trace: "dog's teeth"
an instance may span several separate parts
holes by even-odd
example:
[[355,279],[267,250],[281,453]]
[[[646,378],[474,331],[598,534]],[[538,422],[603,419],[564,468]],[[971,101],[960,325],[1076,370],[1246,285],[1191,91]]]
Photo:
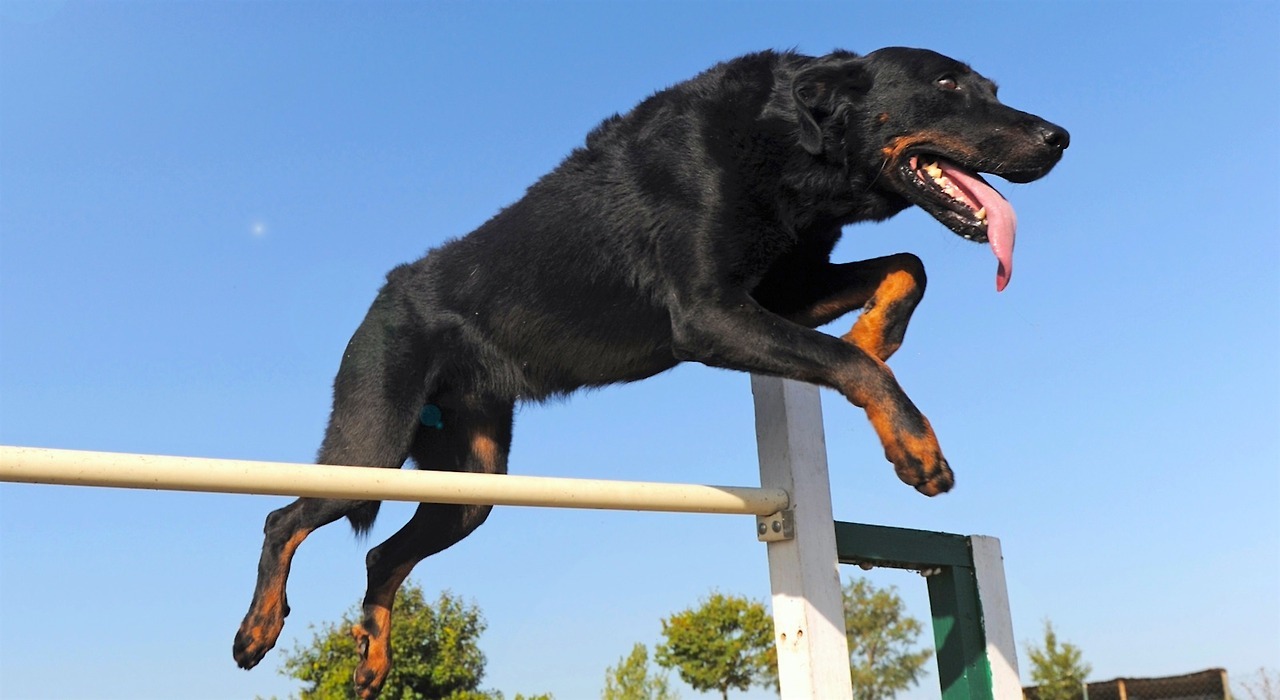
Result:
[[975,218],[980,221],[985,221],[987,217],[987,212],[984,206],[975,212]]
[[929,176],[934,179],[941,179],[943,172],[939,166],[935,163],[925,164],[924,169]]

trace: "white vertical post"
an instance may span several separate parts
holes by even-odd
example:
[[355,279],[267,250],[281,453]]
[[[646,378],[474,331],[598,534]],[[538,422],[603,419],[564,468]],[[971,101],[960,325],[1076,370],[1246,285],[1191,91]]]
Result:
[[1022,688],[1019,676],[1015,644],[1000,542],[997,538],[975,535],[970,538],[975,574],[986,642],[986,653],[992,674],[992,689],[994,700],[1021,700],[1023,696]]
[[794,520],[794,539],[767,543],[782,700],[852,700],[849,658],[844,622],[819,388],[789,380],[752,375],[762,487],[784,488],[790,493]]

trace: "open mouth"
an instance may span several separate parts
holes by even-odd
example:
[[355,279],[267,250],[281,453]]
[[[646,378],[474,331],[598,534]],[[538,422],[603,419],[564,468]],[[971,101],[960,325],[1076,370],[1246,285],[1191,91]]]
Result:
[[989,244],[998,261],[996,290],[1001,291],[1007,286],[1012,273],[1012,258],[1017,225],[1016,214],[1008,201],[979,175],[943,157],[931,154],[917,153],[900,166],[898,174],[908,200],[924,209],[954,232],[966,239]]

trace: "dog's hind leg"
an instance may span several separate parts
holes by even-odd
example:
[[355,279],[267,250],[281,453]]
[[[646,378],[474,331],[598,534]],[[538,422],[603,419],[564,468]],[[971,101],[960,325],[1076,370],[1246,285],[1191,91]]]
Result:
[[[324,464],[399,468],[405,462],[429,382],[427,361],[413,351],[413,334],[401,332],[395,322],[399,317],[383,293],[349,344],[335,383],[333,411],[317,461]],[[253,668],[276,643],[289,610],[286,597],[286,584],[292,559],[299,545],[313,530],[346,516],[358,530],[369,528],[380,504],[375,501],[301,498],[267,516],[265,534],[252,602],[235,638],[232,655],[242,668]]]
[[[361,698],[374,698],[379,693],[391,668],[390,636],[392,608],[396,593],[417,562],[457,543],[482,524],[492,510],[492,506],[421,504],[410,522],[367,554],[368,586],[363,604],[362,621],[351,630],[361,657],[353,678],[357,695]],[[420,468],[441,470],[505,474],[511,437],[513,405],[495,403],[485,407],[444,408],[444,427],[440,432],[430,428],[419,429],[411,455]]]
[[302,498],[268,515],[264,531],[265,537],[258,569],[257,582],[250,607],[236,635],[233,646],[233,656],[240,667],[247,669],[254,668],[275,644],[284,624],[284,619],[289,613],[285,589],[293,556],[301,542],[314,530],[346,515],[361,504],[357,501]]

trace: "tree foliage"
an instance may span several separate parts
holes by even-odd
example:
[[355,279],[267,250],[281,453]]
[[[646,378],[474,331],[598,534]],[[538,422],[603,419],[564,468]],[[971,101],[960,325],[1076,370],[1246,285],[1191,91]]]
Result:
[[616,667],[609,667],[606,672],[605,688],[602,694],[602,700],[675,700],[678,696],[671,690],[666,675],[650,675],[648,652],[644,644],[637,643],[628,656],[620,659]]
[[1082,685],[1092,669],[1090,665],[1083,662],[1081,649],[1072,644],[1064,642],[1060,644],[1051,623],[1047,619],[1044,624],[1044,643],[1042,647],[1028,646],[1027,652],[1031,662],[1031,675],[1033,683],[1037,685],[1037,695],[1040,700],[1080,700],[1083,696]]
[[[480,691],[479,686],[484,674],[485,658],[478,645],[478,638],[487,626],[479,609],[446,591],[432,604],[427,601],[421,587],[407,581],[397,594],[391,643],[394,663],[380,696],[380,700],[502,700],[502,693]],[[356,698],[351,678],[358,662],[357,646],[349,631],[360,619],[360,608],[354,607],[337,622],[322,625],[307,644],[297,643],[292,651],[285,653],[280,672],[305,683],[300,693],[302,700],[343,700]],[[527,700],[549,700],[549,696],[538,696]]]
[[726,700],[730,689],[746,690],[753,685],[777,687],[776,656],[772,618],[763,604],[743,598],[716,593],[701,602],[700,606],[677,613],[662,621],[663,642],[656,648],[656,661],[664,667],[675,669],[683,681],[698,691],[718,690]]
[[848,641],[852,682],[855,700],[884,700],[916,684],[933,653],[932,649],[912,650],[923,627],[919,621],[906,615],[904,603],[892,587],[885,589],[877,588],[864,578],[850,578],[842,590],[846,635]]

